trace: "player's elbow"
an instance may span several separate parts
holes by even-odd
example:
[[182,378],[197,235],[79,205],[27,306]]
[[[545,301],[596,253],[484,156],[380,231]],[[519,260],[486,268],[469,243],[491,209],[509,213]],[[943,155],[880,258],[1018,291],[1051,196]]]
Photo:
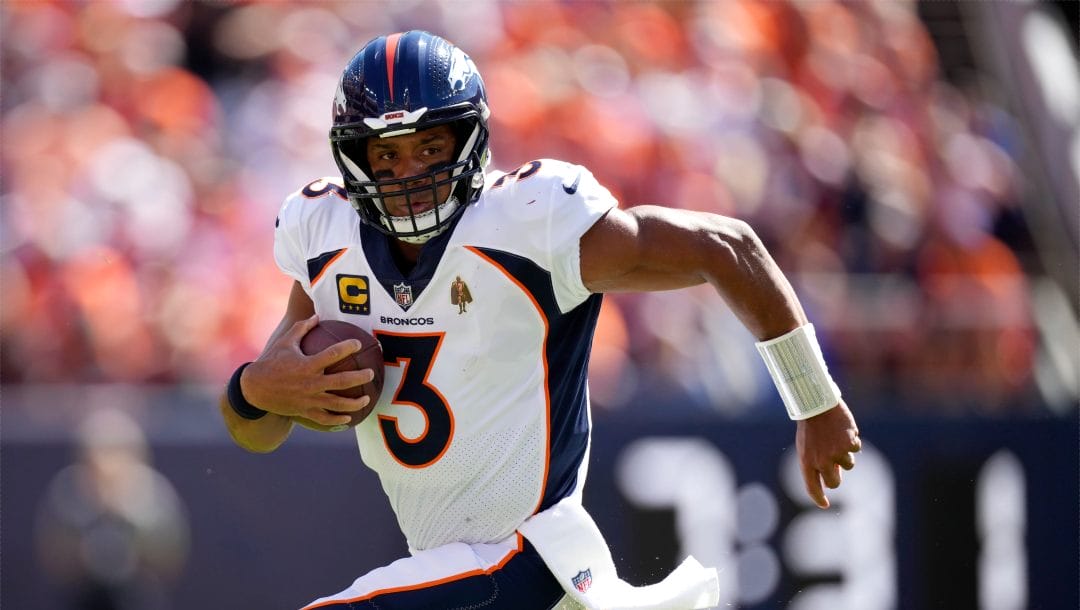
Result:
[[759,237],[752,227],[744,221],[727,217],[716,217],[710,232],[712,246],[711,260],[708,264],[713,282],[727,285],[740,283],[753,280],[770,267],[771,258]]
[[[261,454],[270,453],[282,445],[288,436],[291,429],[291,423],[281,426],[265,421],[260,420],[256,421],[242,420],[231,413],[227,402],[227,398],[223,396],[220,400],[219,407],[231,438],[237,446],[249,452]],[[273,415],[268,415],[267,418],[278,418]]]
[[261,454],[265,454],[273,452],[282,444],[281,442],[267,443],[262,441],[233,434],[232,437],[235,443],[241,448],[251,453]]
[[710,233],[715,247],[719,254],[721,259],[732,265],[737,265],[749,257],[753,257],[764,251],[764,246],[752,227],[744,221],[733,218],[720,216],[716,218]]
[[283,444],[289,434],[287,428],[283,433],[276,426],[268,430],[255,424],[246,426],[230,427],[230,434],[235,444],[249,452],[259,454],[271,453]]

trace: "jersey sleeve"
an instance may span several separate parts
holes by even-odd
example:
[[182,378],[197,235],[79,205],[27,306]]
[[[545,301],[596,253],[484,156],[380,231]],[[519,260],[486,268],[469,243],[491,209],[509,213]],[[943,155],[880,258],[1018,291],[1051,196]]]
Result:
[[323,255],[351,246],[355,241],[356,228],[359,222],[355,212],[349,204],[340,180],[333,178],[321,178],[310,183],[287,197],[280,208],[276,221],[274,245],[274,258],[279,268],[287,275],[297,280],[307,289],[311,282],[309,262]]
[[550,159],[533,160],[494,180],[487,194],[490,209],[485,210],[485,215],[498,219],[487,234],[488,240],[510,251],[532,260],[548,272],[560,311],[568,312],[591,296],[581,279],[580,260],[580,239],[606,212],[618,204],[611,193],[598,182],[589,170],[581,166]]
[[305,205],[304,197],[299,190],[288,196],[283,202],[275,221],[274,243],[273,250],[275,262],[281,271],[299,282],[306,287],[308,283],[306,267],[306,249],[304,245],[305,241],[303,234],[305,228],[303,216]]
[[566,311],[578,305],[590,296],[589,290],[585,287],[581,276],[580,239],[601,217],[618,204],[610,192],[600,184],[589,170],[579,165],[562,164],[562,176],[552,188],[551,196],[552,202],[548,234],[550,259],[549,265],[556,297],[561,308]]

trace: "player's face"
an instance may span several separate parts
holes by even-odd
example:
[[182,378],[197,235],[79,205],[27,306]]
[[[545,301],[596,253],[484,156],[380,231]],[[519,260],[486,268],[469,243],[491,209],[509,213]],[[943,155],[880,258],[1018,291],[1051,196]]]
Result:
[[[381,187],[381,192],[388,193],[432,185],[426,174],[434,168],[452,162],[456,141],[453,130],[448,125],[440,125],[419,132],[387,138],[370,138],[367,143],[367,158],[375,180],[394,180],[417,176],[426,176],[415,181]],[[407,216],[410,212],[417,214],[430,210],[448,199],[452,184],[446,183],[437,187],[434,192],[430,189],[410,193],[407,201],[405,196],[382,198],[388,213],[394,216]],[[447,171],[436,174],[436,181],[447,180],[451,174]]]

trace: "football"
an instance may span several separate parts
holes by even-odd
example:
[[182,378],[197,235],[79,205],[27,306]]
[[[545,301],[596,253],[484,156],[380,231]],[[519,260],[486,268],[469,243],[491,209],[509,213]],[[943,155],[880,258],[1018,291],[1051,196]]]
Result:
[[[374,336],[358,326],[347,322],[334,320],[322,320],[301,339],[300,348],[307,355],[315,354],[332,345],[348,339],[358,339],[361,343],[361,349],[324,369],[325,374],[370,368],[374,371],[375,375],[371,382],[342,390],[333,390],[332,393],[351,398],[357,398],[367,394],[371,400],[365,408],[352,413],[352,420],[348,425],[355,426],[364,420],[372,411],[380,396],[384,377],[384,364],[381,346]],[[302,418],[296,418],[302,425],[320,430],[328,428]]]

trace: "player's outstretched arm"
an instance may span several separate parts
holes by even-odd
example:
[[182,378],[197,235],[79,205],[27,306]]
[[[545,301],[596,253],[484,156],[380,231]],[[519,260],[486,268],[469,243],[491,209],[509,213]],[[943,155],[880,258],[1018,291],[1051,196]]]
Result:
[[[360,349],[359,341],[344,340],[310,356],[303,354],[299,345],[301,338],[318,323],[312,302],[298,283],[294,283],[285,315],[257,360],[245,366],[224,391],[219,401],[219,406],[230,434],[238,445],[253,452],[269,452],[281,445],[291,432],[295,415],[328,427],[349,424],[351,412],[366,407],[368,400],[366,396],[356,399],[329,394],[327,390],[343,389],[370,382],[373,375],[371,370],[341,372],[328,375],[322,374],[325,368]],[[328,410],[347,413],[332,413]]]
[[749,225],[737,219],[714,214],[652,206],[638,206],[627,210],[612,209],[585,234],[581,241],[581,268],[584,284],[593,292],[655,291],[711,283],[747,328],[760,340],[776,337],[805,324],[807,320],[791,286]]
[[[784,350],[796,349],[809,356],[812,365],[817,343],[793,288],[750,226],[745,222],[720,215],[652,206],[638,206],[627,210],[611,209],[581,239],[581,273],[586,287],[595,292],[645,291],[666,290],[710,282],[745,326],[758,338],[769,363],[768,346],[782,341]],[[814,503],[825,509],[829,504],[821,485],[835,489],[840,483],[840,468],[849,469],[854,465],[854,453],[861,449],[857,425],[845,403],[823,391],[825,403],[815,409],[792,403],[794,393],[777,381],[792,417],[799,420],[796,438],[806,488]],[[770,364],[774,379],[782,378],[785,372]],[[824,379],[831,384],[821,360]]]

